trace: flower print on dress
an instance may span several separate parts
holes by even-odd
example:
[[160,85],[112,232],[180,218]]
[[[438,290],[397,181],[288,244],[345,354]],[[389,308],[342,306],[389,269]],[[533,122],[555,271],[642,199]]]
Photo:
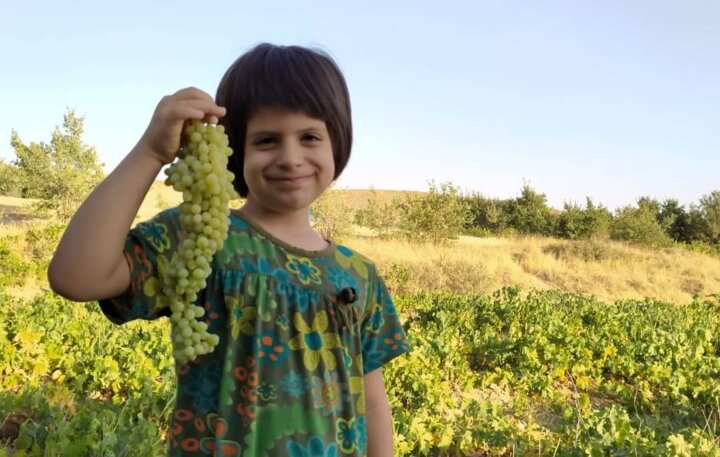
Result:
[[348,395],[347,389],[344,384],[338,382],[338,375],[337,371],[327,372],[324,373],[324,379],[317,376],[313,376],[312,381],[312,392],[314,407],[319,410],[322,410],[325,416],[340,412],[342,409],[342,399]]
[[376,304],[372,309],[371,313],[366,326],[365,325],[365,329],[373,333],[379,333],[384,323],[384,320],[382,311],[382,307]]
[[222,248],[216,254],[218,262],[222,265],[230,265],[239,256],[248,255],[261,257],[273,260],[277,258],[277,253],[275,245],[269,242],[264,238],[259,236],[250,236],[247,232],[230,230],[224,243]]
[[285,314],[280,314],[276,320],[276,324],[281,328],[285,330],[289,329],[290,321],[289,322],[289,317]]
[[229,429],[227,422],[224,418],[219,417],[217,413],[212,413],[207,415],[207,428],[212,433],[213,437],[205,437],[200,440],[199,447],[203,454],[210,454],[215,456],[228,457],[239,457],[241,454],[241,444],[235,441],[224,439]]
[[364,380],[362,353],[357,356],[357,362],[358,372],[362,374],[359,376],[349,376],[348,389],[351,395],[358,395],[356,406],[356,413],[360,415],[365,415],[365,403]]
[[349,369],[351,368],[353,363],[351,355],[349,350],[347,346],[346,346],[342,348],[342,353],[344,366]]
[[170,248],[171,244],[168,234],[168,226],[164,223],[151,220],[145,223],[139,224],[137,228],[140,233],[152,246],[159,254]]
[[255,321],[257,312],[255,307],[245,306],[243,296],[236,297],[226,297],[226,305],[228,309],[229,315],[228,325],[231,330],[232,337],[237,340],[240,334],[251,335],[255,333]]
[[318,366],[320,359],[322,359],[327,369],[331,370],[335,369],[337,361],[335,355],[331,350],[341,348],[341,342],[340,337],[337,333],[327,332],[328,324],[328,317],[326,311],[322,310],[317,313],[313,319],[312,326],[308,325],[300,313],[295,313],[293,317],[293,324],[299,333],[290,339],[288,343],[289,348],[294,351],[302,350],[304,363],[306,368],[311,371],[315,370]]
[[243,270],[248,273],[260,274],[265,275],[269,275],[272,271],[271,267],[267,260],[263,257],[259,257],[255,263],[251,259],[243,258],[241,262]]
[[252,297],[255,297],[255,303],[257,306],[258,313],[263,321],[268,322],[271,320],[278,305],[275,295],[270,290],[268,287],[268,277],[264,276],[256,276],[249,279],[247,290]]
[[193,398],[193,406],[197,414],[203,414],[208,412],[217,406],[219,393],[219,389],[222,369],[219,363],[215,360],[203,364],[193,365],[187,375],[188,381],[182,384],[182,394],[187,395]]
[[270,382],[264,381],[256,388],[255,392],[258,397],[265,402],[276,399],[277,397],[276,390],[276,386]]
[[275,293],[279,296],[285,297],[285,301],[290,308],[296,308],[303,313],[307,311],[309,303],[309,297],[308,293],[296,284],[289,281],[277,281],[275,288]]
[[362,344],[362,352],[364,369],[365,369],[364,373],[367,373],[377,368],[381,367],[384,363],[384,361],[387,357],[387,352],[380,350],[379,346],[382,344],[379,337],[367,337],[363,333]]
[[336,441],[342,453],[351,454],[356,450],[363,451],[367,441],[365,422],[364,417],[353,417],[348,420],[339,417],[336,422]]
[[281,341],[276,332],[272,330],[264,330],[253,338],[252,347],[253,352],[256,356],[259,364],[280,365],[286,359],[289,354],[288,346]]
[[328,268],[327,273],[328,281],[332,283],[338,290],[348,287],[357,288],[357,280],[345,269],[339,267],[335,265]]
[[235,252],[239,254],[244,254],[246,253],[256,255],[260,258],[276,259],[277,254],[275,245],[260,234],[252,235],[247,232],[238,232],[233,239],[233,244],[236,251]]
[[391,355],[395,355],[403,353],[409,351],[409,344],[402,331],[396,331],[391,334],[385,337],[383,341],[384,346]]
[[299,398],[305,395],[307,389],[306,385],[306,381],[303,375],[299,374],[294,370],[289,372],[287,376],[281,381],[281,387],[283,391],[287,393],[290,397],[295,398]]
[[368,261],[362,256],[357,254],[345,246],[338,245],[335,252],[335,257],[338,263],[344,268],[353,268],[364,279],[368,279]]
[[137,275],[137,279],[141,284],[147,278],[151,276],[153,271],[153,265],[148,257],[146,249],[136,244],[133,248],[131,255],[132,259],[130,263],[138,268],[131,271],[131,275]]
[[316,266],[312,262],[309,258],[303,257],[298,257],[291,254],[287,254],[288,259],[285,265],[285,267],[289,272],[294,274],[302,284],[306,286],[312,283],[318,285],[322,283],[321,274],[321,270]]
[[294,440],[289,441],[287,445],[287,449],[289,457],[337,457],[337,446],[334,442],[326,446],[321,437],[317,436],[312,436],[309,440],[306,447]]

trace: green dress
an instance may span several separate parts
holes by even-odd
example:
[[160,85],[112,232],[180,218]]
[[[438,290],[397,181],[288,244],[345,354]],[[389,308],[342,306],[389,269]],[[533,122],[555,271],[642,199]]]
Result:
[[[221,337],[215,351],[187,364],[176,364],[177,398],[169,430],[168,456],[278,456],[299,457],[366,456],[367,444],[363,376],[409,350],[408,342],[387,289],[372,262],[347,247],[333,244],[321,251],[306,251],[286,244],[232,212],[227,241],[214,257],[206,289],[199,294],[197,304],[203,306],[209,331]],[[184,235],[179,223],[178,207],[164,211],[131,229],[124,248],[131,272],[131,289],[126,295],[99,301],[103,313],[117,325],[137,318],[151,320],[171,313],[159,304],[157,293],[161,288],[157,273],[165,268]]]

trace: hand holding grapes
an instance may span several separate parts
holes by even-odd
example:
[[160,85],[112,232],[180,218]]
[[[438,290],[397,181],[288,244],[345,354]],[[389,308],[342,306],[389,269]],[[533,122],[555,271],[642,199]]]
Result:
[[217,106],[211,96],[198,89],[188,88],[163,98],[158,105],[149,126],[140,141],[141,149],[164,165],[173,164],[164,172],[167,176],[165,183],[183,194],[183,202],[179,207],[181,214],[180,223],[186,237],[172,257],[168,266],[160,271],[161,299],[171,310],[171,315],[174,355],[178,362],[185,363],[212,351],[219,341],[218,335],[209,332],[207,324],[199,320],[204,314],[204,309],[195,304],[199,291],[206,286],[206,279],[210,273],[213,254],[222,247],[228,228],[229,200],[235,197],[233,186],[233,174],[227,170],[227,159],[232,153],[222,126],[213,125],[225,114],[225,108]]
[[181,135],[185,126],[192,120],[198,120],[213,124],[217,124],[218,118],[225,115],[226,109],[216,105],[212,97],[208,94],[196,88],[190,87],[179,91],[172,95],[164,97],[157,106],[150,123],[139,142],[145,145],[144,149],[162,164],[165,165],[173,161],[181,144]]
[[218,335],[209,333],[207,324],[198,320],[204,313],[204,308],[194,304],[200,290],[206,288],[206,278],[210,275],[213,256],[223,245],[228,233],[229,200],[237,196],[233,187],[234,174],[227,170],[228,157],[232,154],[223,126],[205,125],[196,119],[184,128],[185,143],[178,153],[179,160],[173,163],[165,172],[168,177],[164,183],[183,193],[183,202],[179,208],[181,213],[180,222],[186,236],[173,256],[167,269],[161,273],[162,297],[166,300],[171,312],[174,355],[178,362],[185,363],[205,354],[212,352],[219,341]]

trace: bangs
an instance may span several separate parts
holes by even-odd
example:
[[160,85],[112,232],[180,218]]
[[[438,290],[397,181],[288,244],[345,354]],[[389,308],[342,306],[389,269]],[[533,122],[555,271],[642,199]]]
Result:
[[227,108],[227,115],[219,121],[226,128],[233,154],[230,158],[229,167],[235,175],[236,190],[245,198],[248,190],[242,175],[245,135],[248,120],[260,107],[276,107],[302,112],[311,117],[325,121],[332,143],[335,162],[335,180],[339,176],[349,159],[352,137],[351,115],[349,95],[344,77],[331,57],[322,52],[297,46],[279,46],[268,44],[261,44],[249,51],[234,62],[222,78],[216,96],[216,103]]

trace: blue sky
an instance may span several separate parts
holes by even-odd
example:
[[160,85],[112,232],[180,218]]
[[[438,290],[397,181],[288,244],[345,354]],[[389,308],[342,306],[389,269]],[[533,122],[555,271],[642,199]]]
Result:
[[86,118],[85,142],[95,146],[109,173],[140,138],[160,97],[192,84],[213,95],[224,70],[243,52],[260,41],[321,47],[333,54],[346,76],[352,98],[355,140],[351,162],[339,184],[340,188],[426,189],[428,181],[451,181],[463,189],[501,198],[516,196],[525,182],[546,195],[550,204],[560,208],[565,201],[584,202],[586,195],[612,208],[634,203],[640,195],[678,199],[687,205],[720,186],[720,1],[465,1],[368,1],[140,2],[65,1],[7,2],[0,8],[0,157],[14,158],[9,142],[12,128],[26,141],[46,141],[68,107]]

